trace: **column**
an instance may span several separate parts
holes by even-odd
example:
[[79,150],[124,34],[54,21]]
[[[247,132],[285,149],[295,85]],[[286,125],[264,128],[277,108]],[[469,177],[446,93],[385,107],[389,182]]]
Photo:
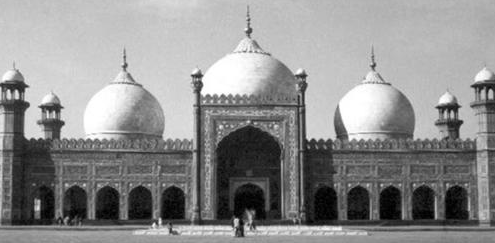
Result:
[[200,195],[201,189],[200,190],[201,182],[201,167],[200,163],[201,159],[201,148],[200,144],[201,138],[201,97],[201,90],[203,86],[202,79],[203,75],[200,69],[197,68],[193,70],[191,75],[192,79],[192,84],[194,96],[194,102],[193,109],[194,107],[193,141],[192,162],[191,171],[192,185],[192,189],[191,220],[192,224],[201,224],[201,204],[200,200],[201,194]]

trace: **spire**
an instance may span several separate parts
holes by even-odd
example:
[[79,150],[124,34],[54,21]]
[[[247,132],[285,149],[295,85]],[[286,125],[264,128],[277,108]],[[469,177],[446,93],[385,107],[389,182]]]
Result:
[[126,70],[128,66],[126,59],[126,49],[124,46],[123,51],[123,62],[121,66],[123,70],[123,71],[127,71]]
[[17,70],[16,67],[15,61],[13,61],[13,70]]
[[374,48],[373,43],[371,46],[371,62],[370,66],[373,71],[375,71],[375,69],[376,65],[377,65],[375,61]]
[[253,29],[251,27],[251,23],[250,12],[249,5],[247,5],[247,10],[246,19],[247,25],[245,29],[244,30],[245,33],[248,38],[252,37],[251,36],[252,31],[253,33]]

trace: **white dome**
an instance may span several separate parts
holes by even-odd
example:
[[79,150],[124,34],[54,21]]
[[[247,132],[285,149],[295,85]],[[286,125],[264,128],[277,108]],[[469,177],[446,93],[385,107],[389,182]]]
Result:
[[415,125],[415,117],[413,107],[405,95],[388,83],[386,83],[376,71],[372,70],[368,74],[363,82],[348,92],[340,101],[336,110],[334,118],[334,125],[338,138],[351,140],[386,139],[412,138]]
[[439,99],[438,104],[439,106],[444,105],[458,105],[458,103],[457,98],[448,91],[446,91]]
[[50,92],[50,93],[44,96],[41,102],[41,105],[45,106],[54,105],[61,105],[60,99],[52,92]]
[[482,70],[477,73],[474,79],[475,82],[495,81],[495,73],[485,67]]
[[20,71],[14,68],[15,69],[9,70],[2,76],[2,82],[24,82],[24,78]]
[[118,74],[117,78],[93,96],[87,105],[84,116],[84,126],[87,137],[94,139],[125,139],[148,138],[161,138],[164,130],[164,116],[162,108],[154,96],[139,84],[135,82],[130,74],[124,70]]
[[256,41],[249,38],[244,38],[239,44],[233,53],[227,55],[218,61],[209,68],[205,74],[203,80],[204,86],[202,90],[202,94],[265,95],[271,95],[275,94],[286,95],[296,95],[296,81],[292,72],[281,62],[260,48]]

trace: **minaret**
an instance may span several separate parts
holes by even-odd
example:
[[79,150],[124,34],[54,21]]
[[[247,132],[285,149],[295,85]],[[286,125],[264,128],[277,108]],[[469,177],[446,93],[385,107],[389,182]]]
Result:
[[61,128],[65,123],[61,119],[61,110],[63,107],[58,97],[52,92],[48,93],[42,100],[41,104],[38,106],[41,110],[41,119],[36,122],[42,127],[43,134],[45,139],[60,139]]
[[439,112],[439,118],[435,122],[435,124],[438,128],[440,133],[441,139],[449,139],[454,140],[460,137],[459,132],[460,127],[463,123],[463,121],[459,119],[458,110],[461,106],[457,103],[457,98],[453,95],[447,90],[440,98],[438,103],[436,107]]
[[478,121],[478,130],[476,135],[477,163],[477,173],[478,207],[478,217],[480,225],[489,226],[491,221],[495,220],[495,202],[493,196],[495,192],[495,161],[495,101],[493,95],[495,88],[495,74],[485,67],[475,76],[475,81],[471,86],[475,92],[475,101],[471,102],[471,106],[474,110]]
[[13,69],[6,72],[2,77],[2,81],[0,85],[1,90],[0,105],[0,170],[2,179],[0,182],[0,225],[8,225],[17,223],[21,221],[23,217],[21,212],[23,201],[23,167],[22,158],[24,142],[24,118],[26,109],[29,107],[29,103],[24,100],[25,89],[29,86],[24,83],[24,78],[20,72],[16,69],[14,64]]

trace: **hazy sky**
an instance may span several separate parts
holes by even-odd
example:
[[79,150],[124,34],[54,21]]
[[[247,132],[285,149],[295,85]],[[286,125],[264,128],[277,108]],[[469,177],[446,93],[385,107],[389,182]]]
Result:
[[0,0],[0,70],[9,70],[13,59],[30,86],[25,97],[32,104],[26,113],[26,137],[42,137],[41,129],[35,122],[40,118],[39,103],[44,95],[53,90],[60,98],[64,107],[62,116],[66,123],[62,131],[62,137],[84,137],[83,118],[85,106],[94,94],[115,78],[120,69],[122,47],[127,46],[129,69],[135,79],[159,99],[165,114],[165,138],[192,138],[192,96],[189,73],[196,65],[206,71],[214,62],[233,50],[244,35],[246,4],[251,6],[253,36],[264,49],[283,62],[292,70],[302,67],[308,71],[307,110],[308,138],[334,138],[333,116],[338,102],[347,92],[360,82],[369,69],[369,48],[374,43],[378,70],[385,80],[402,91],[412,103],[416,114],[415,138],[428,138],[439,137],[433,122],[438,117],[434,106],[447,88],[457,96],[462,106],[460,116],[465,122],[461,129],[461,136],[474,138],[477,126],[473,112],[469,105],[474,96],[470,86],[476,73],[487,63],[488,68],[495,69],[495,0],[380,1],[318,0],[297,1],[167,0],[64,0],[25,1],[21,0]]

